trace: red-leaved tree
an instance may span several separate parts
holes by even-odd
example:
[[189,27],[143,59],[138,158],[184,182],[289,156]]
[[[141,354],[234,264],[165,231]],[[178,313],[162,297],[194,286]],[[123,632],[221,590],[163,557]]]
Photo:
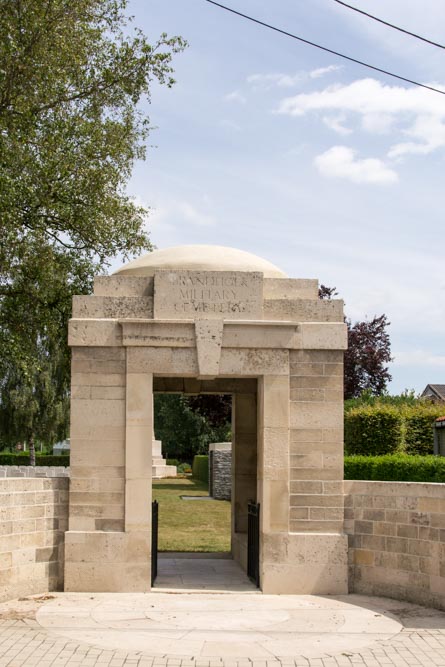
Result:
[[[384,393],[388,384],[392,378],[389,372],[387,364],[392,360],[390,338],[387,329],[390,323],[386,315],[384,314],[369,321],[356,322],[353,326],[351,321],[345,318],[348,330],[348,349],[345,353],[344,362],[344,399],[354,398],[360,396],[364,390],[369,390],[375,395],[380,395]],[[324,299],[330,299],[337,294],[335,287],[331,288],[321,285],[319,291],[319,298]]]

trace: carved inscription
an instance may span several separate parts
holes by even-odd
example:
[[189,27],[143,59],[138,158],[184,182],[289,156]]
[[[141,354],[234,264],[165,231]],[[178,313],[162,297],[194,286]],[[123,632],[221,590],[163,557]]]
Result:
[[262,274],[254,272],[245,273],[241,272],[173,271],[162,270],[155,273],[154,284],[154,318],[159,319],[262,319]]

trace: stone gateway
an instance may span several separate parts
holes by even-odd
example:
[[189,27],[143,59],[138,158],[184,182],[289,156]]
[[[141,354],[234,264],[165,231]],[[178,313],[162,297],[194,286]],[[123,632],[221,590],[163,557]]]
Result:
[[215,246],[187,246],[156,251],[131,262],[111,276],[96,278],[93,296],[75,296],[68,340],[72,349],[71,476],[69,499],[69,529],[65,536],[65,591],[150,591],[151,551],[151,498],[154,392],[221,393],[233,395],[232,481],[232,557],[247,568],[247,508],[249,500],[261,504],[259,562],[261,588],[265,593],[314,594],[341,594],[347,592],[347,539],[343,529],[343,357],[347,339],[342,300],[320,301],[317,280],[290,279],[271,263],[242,251]]

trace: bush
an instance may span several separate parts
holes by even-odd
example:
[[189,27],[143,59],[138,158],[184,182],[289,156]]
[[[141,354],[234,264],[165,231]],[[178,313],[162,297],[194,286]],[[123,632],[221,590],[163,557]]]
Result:
[[193,461],[192,470],[192,474],[193,478],[197,479],[204,482],[208,484],[208,455],[195,455]]
[[384,481],[401,481],[445,483],[445,457],[412,455],[398,453],[381,456],[346,456],[344,464],[345,479]]
[[405,451],[410,454],[431,455],[434,453],[434,446],[433,425],[436,418],[443,415],[445,411],[443,406],[437,405],[430,403],[426,403],[406,410],[405,417]]
[[[62,466],[66,467],[70,465],[70,458],[68,454],[58,455],[52,455],[36,454],[36,466]],[[0,465],[15,465],[17,466],[30,465],[30,460],[29,453],[22,453],[18,454],[12,453],[7,454],[0,454]]]
[[177,459],[166,459],[166,465],[172,465],[177,467],[181,465],[181,462]]
[[398,451],[402,446],[402,426],[403,422],[401,413],[396,407],[389,405],[364,405],[350,409],[345,415],[345,450],[346,454],[373,455],[378,455]]

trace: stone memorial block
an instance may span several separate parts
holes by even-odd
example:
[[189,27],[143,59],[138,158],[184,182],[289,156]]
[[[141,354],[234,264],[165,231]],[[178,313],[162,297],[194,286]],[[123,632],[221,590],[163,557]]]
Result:
[[223,271],[181,271],[162,270],[155,272],[154,281],[154,319],[236,319],[240,320],[257,319],[262,319],[263,289],[263,275],[259,272]]

